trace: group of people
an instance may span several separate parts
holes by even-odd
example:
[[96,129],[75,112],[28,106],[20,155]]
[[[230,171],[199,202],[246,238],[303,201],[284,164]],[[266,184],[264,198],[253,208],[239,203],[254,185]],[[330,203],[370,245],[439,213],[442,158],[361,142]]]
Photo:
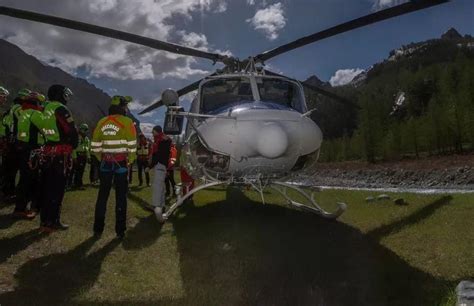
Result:
[[[27,89],[21,89],[14,98],[12,105],[0,118],[0,147],[1,155],[0,180],[3,199],[14,199],[15,205],[13,216],[18,218],[33,219],[40,214],[40,231],[50,233],[59,230],[66,230],[69,226],[61,221],[61,209],[66,187],[73,186],[81,188],[86,164],[91,164],[90,183],[100,182],[96,203],[93,229],[94,235],[100,236],[103,232],[107,201],[113,184],[115,188],[116,210],[116,235],[123,239],[126,229],[127,197],[129,179],[129,174],[136,160],[140,185],[143,183],[142,176],[144,171],[147,185],[150,186],[150,169],[154,169],[153,188],[153,204],[157,216],[163,214],[166,194],[174,193],[175,184],[173,170],[177,153],[170,137],[164,134],[160,125],[153,128],[153,142],[147,140],[143,134],[137,135],[135,123],[127,116],[129,103],[133,100],[128,96],[112,96],[108,114],[97,123],[90,140],[88,136],[89,128],[84,122],[77,127],[67,104],[73,96],[73,92],[65,86],[57,84],[49,88],[47,96]],[[5,105],[10,94],[6,88],[0,86],[0,104]],[[19,172],[19,180],[16,184],[16,173]]]

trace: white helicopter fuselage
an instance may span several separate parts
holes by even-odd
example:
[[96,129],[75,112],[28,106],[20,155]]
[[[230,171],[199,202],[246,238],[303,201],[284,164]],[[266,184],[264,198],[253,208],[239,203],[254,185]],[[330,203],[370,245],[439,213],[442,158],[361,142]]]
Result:
[[[234,182],[241,182],[259,180],[275,180],[284,178],[302,170],[317,160],[322,141],[322,132],[313,120],[308,117],[303,91],[300,84],[283,78],[244,74],[236,77],[242,79],[244,83],[239,82],[240,86],[250,86],[252,99],[231,103],[227,107],[218,105],[211,115],[205,111],[207,99],[213,99],[212,95],[206,95],[206,84],[214,82],[220,84],[220,80],[235,79],[236,75],[214,77],[208,78],[202,82],[197,96],[192,104],[190,112],[202,114],[210,117],[188,117],[188,126],[186,130],[186,143],[182,151],[182,164],[193,177],[205,177],[209,179],[230,180]],[[294,108],[289,105],[283,105],[267,99],[263,100],[263,85],[259,86],[258,81],[262,84],[270,83],[270,85],[291,86],[292,95],[299,105]],[[219,99],[219,93],[214,93],[215,97]],[[274,88],[266,88],[271,92]]]

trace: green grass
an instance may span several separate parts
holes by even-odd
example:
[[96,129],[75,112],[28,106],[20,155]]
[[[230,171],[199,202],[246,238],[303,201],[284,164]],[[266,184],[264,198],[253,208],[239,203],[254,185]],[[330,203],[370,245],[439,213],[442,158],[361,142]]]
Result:
[[71,224],[70,230],[46,236],[37,233],[37,221],[15,221],[8,216],[13,207],[1,203],[0,216],[0,305],[9,305],[236,305],[455,305],[455,285],[460,280],[474,277],[474,236],[471,232],[474,218],[474,195],[430,196],[402,194],[410,205],[399,207],[388,201],[365,203],[367,192],[325,191],[317,196],[327,209],[334,209],[336,201],[345,201],[349,209],[337,222],[323,220],[310,214],[287,209],[277,195],[268,193],[266,206],[259,203],[260,196],[253,192],[216,188],[198,193],[193,202],[183,207],[162,228],[145,208],[151,200],[151,189],[132,188],[129,200],[127,238],[121,243],[115,240],[113,198],[109,201],[106,231],[100,240],[91,239],[93,214],[97,188],[67,193],[63,210],[63,220]]

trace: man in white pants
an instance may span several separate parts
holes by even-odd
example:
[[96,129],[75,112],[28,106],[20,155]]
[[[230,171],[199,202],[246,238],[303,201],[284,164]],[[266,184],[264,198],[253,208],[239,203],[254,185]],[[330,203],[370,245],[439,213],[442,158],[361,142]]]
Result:
[[153,180],[152,195],[152,204],[155,208],[154,211],[157,218],[160,222],[164,222],[163,214],[165,207],[165,184],[166,172],[170,154],[172,140],[162,132],[162,127],[158,125],[154,127],[152,133],[153,133],[154,141],[151,160],[150,167],[155,169]]

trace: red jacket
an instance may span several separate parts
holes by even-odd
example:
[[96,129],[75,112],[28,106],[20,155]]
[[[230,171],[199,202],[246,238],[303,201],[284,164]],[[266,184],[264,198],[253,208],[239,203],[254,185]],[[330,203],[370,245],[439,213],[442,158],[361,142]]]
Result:
[[166,167],[168,166],[169,161],[170,157],[170,153],[171,139],[163,133],[160,133],[154,137],[153,151],[152,155],[152,159],[151,163],[150,168],[152,168],[157,164],[159,163]]
[[177,160],[177,150],[174,144],[172,142],[170,149],[170,156],[168,164],[168,170],[171,170],[175,164]]

